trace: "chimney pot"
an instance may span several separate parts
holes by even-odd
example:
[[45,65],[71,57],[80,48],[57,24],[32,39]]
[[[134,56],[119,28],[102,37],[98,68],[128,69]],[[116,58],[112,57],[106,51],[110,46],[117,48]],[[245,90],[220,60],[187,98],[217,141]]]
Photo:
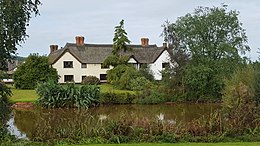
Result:
[[50,45],[50,53],[52,53],[56,51],[57,49],[58,51],[58,45]]
[[76,45],[84,45],[84,37],[82,36],[78,36],[74,37],[76,38]]
[[141,45],[144,47],[149,45],[149,38],[141,38]]

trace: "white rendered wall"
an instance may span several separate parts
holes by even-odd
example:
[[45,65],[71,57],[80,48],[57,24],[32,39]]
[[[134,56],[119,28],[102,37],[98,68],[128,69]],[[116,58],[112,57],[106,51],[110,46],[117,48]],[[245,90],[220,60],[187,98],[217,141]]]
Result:
[[162,75],[161,72],[163,68],[162,67],[162,63],[169,63],[170,61],[169,53],[165,50],[156,61],[152,64],[150,64],[150,68],[153,73],[155,80],[160,80],[162,79]]
[[[68,52],[66,52],[59,60],[52,65],[53,67],[57,69],[58,73],[58,75],[60,75],[59,83],[65,83],[64,80],[64,75],[73,75],[75,83],[80,83],[82,80],[82,76],[95,76],[98,78],[100,78],[100,74],[107,74],[106,71],[110,69],[101,69],[101,64],[87,64],[87,68],[81,68],[81,63],[73,56]],[[65,61],[73,61],[73,68],[64,68],[63,63]]]

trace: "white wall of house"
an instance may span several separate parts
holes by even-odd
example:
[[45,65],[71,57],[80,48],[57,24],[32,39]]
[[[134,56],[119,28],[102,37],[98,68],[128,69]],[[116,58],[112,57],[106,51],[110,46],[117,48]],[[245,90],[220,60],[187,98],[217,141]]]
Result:
[[161,71],[163,70],[162,65],[164,63],[169,63],[170,61],[169,53],[165,50],[158,58],[153,64],[150,64],[150,68],[153,73],[155,80],[161,80],[162,78],[162,76]]
[[[100,74],[107,74],[106,71],[110,69],[103,69],[101,68],[101,64],[87,64],[87,68],[81,68],[81,62],[80,62],[72,55],[68,52],[67,52],[56,61],[52,66],[57,69],[58,73],[58,75],[60,75],[59,83],[65,83],[64,80],[64,76],[67,75],[73,75],[75,83],[80,83],[82,80],[82,76],[95,76],[99,78],[100,78]],[[73,63],[73,68],[64,68],[64,61],[72,61]]]

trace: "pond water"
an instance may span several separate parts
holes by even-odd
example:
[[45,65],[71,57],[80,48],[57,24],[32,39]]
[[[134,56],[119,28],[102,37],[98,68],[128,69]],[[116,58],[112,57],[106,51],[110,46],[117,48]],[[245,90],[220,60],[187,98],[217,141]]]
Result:
[[205,116],[220,108],[220,105],[216,104],[160,104],[156,105],[110,105],[95,107],[88,109],[51,109],[37,108],[30,110],[13,110],[11,117],[7,123],[9,126],[9,130],[13,134],[20,138],[25,138],[32,139],[43,136],[47,139],[53,137],[53,134],[62,133],[68,128],[74,129],[79,128],[83,129],[86,128],[96,126],[98,123],[102,125],[107,124],[103,121],[113,120],[117,120],[138,119],[147,119],[157,121],[155,120],[161,119],[175,123],[181,123],[189,122],[192,120],[197,119],[204,115]]

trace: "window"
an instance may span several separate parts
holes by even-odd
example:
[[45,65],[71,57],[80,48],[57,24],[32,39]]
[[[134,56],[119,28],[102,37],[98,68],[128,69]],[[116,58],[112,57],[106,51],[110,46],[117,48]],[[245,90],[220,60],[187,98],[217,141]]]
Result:
[[87,64],[86,63],[82,63],[81,66],[81,68],[87,68]]
[[101,69],[109,69],[109,65],[105,66],[102,64],[101,65]]
[[100,74],[100,80],[107,80],[107,74]]
[[73,61],[64,61],[64,68],[73,68]]
[[85,77],[86,79],[86,76],[82,76],[82,81],[83,81]]
[[64,82],[73,82],[74,80],[74,76],[72,75],[64,75]]
[[162,68],[168,68],[170,66],[169,63],[162,63]]

